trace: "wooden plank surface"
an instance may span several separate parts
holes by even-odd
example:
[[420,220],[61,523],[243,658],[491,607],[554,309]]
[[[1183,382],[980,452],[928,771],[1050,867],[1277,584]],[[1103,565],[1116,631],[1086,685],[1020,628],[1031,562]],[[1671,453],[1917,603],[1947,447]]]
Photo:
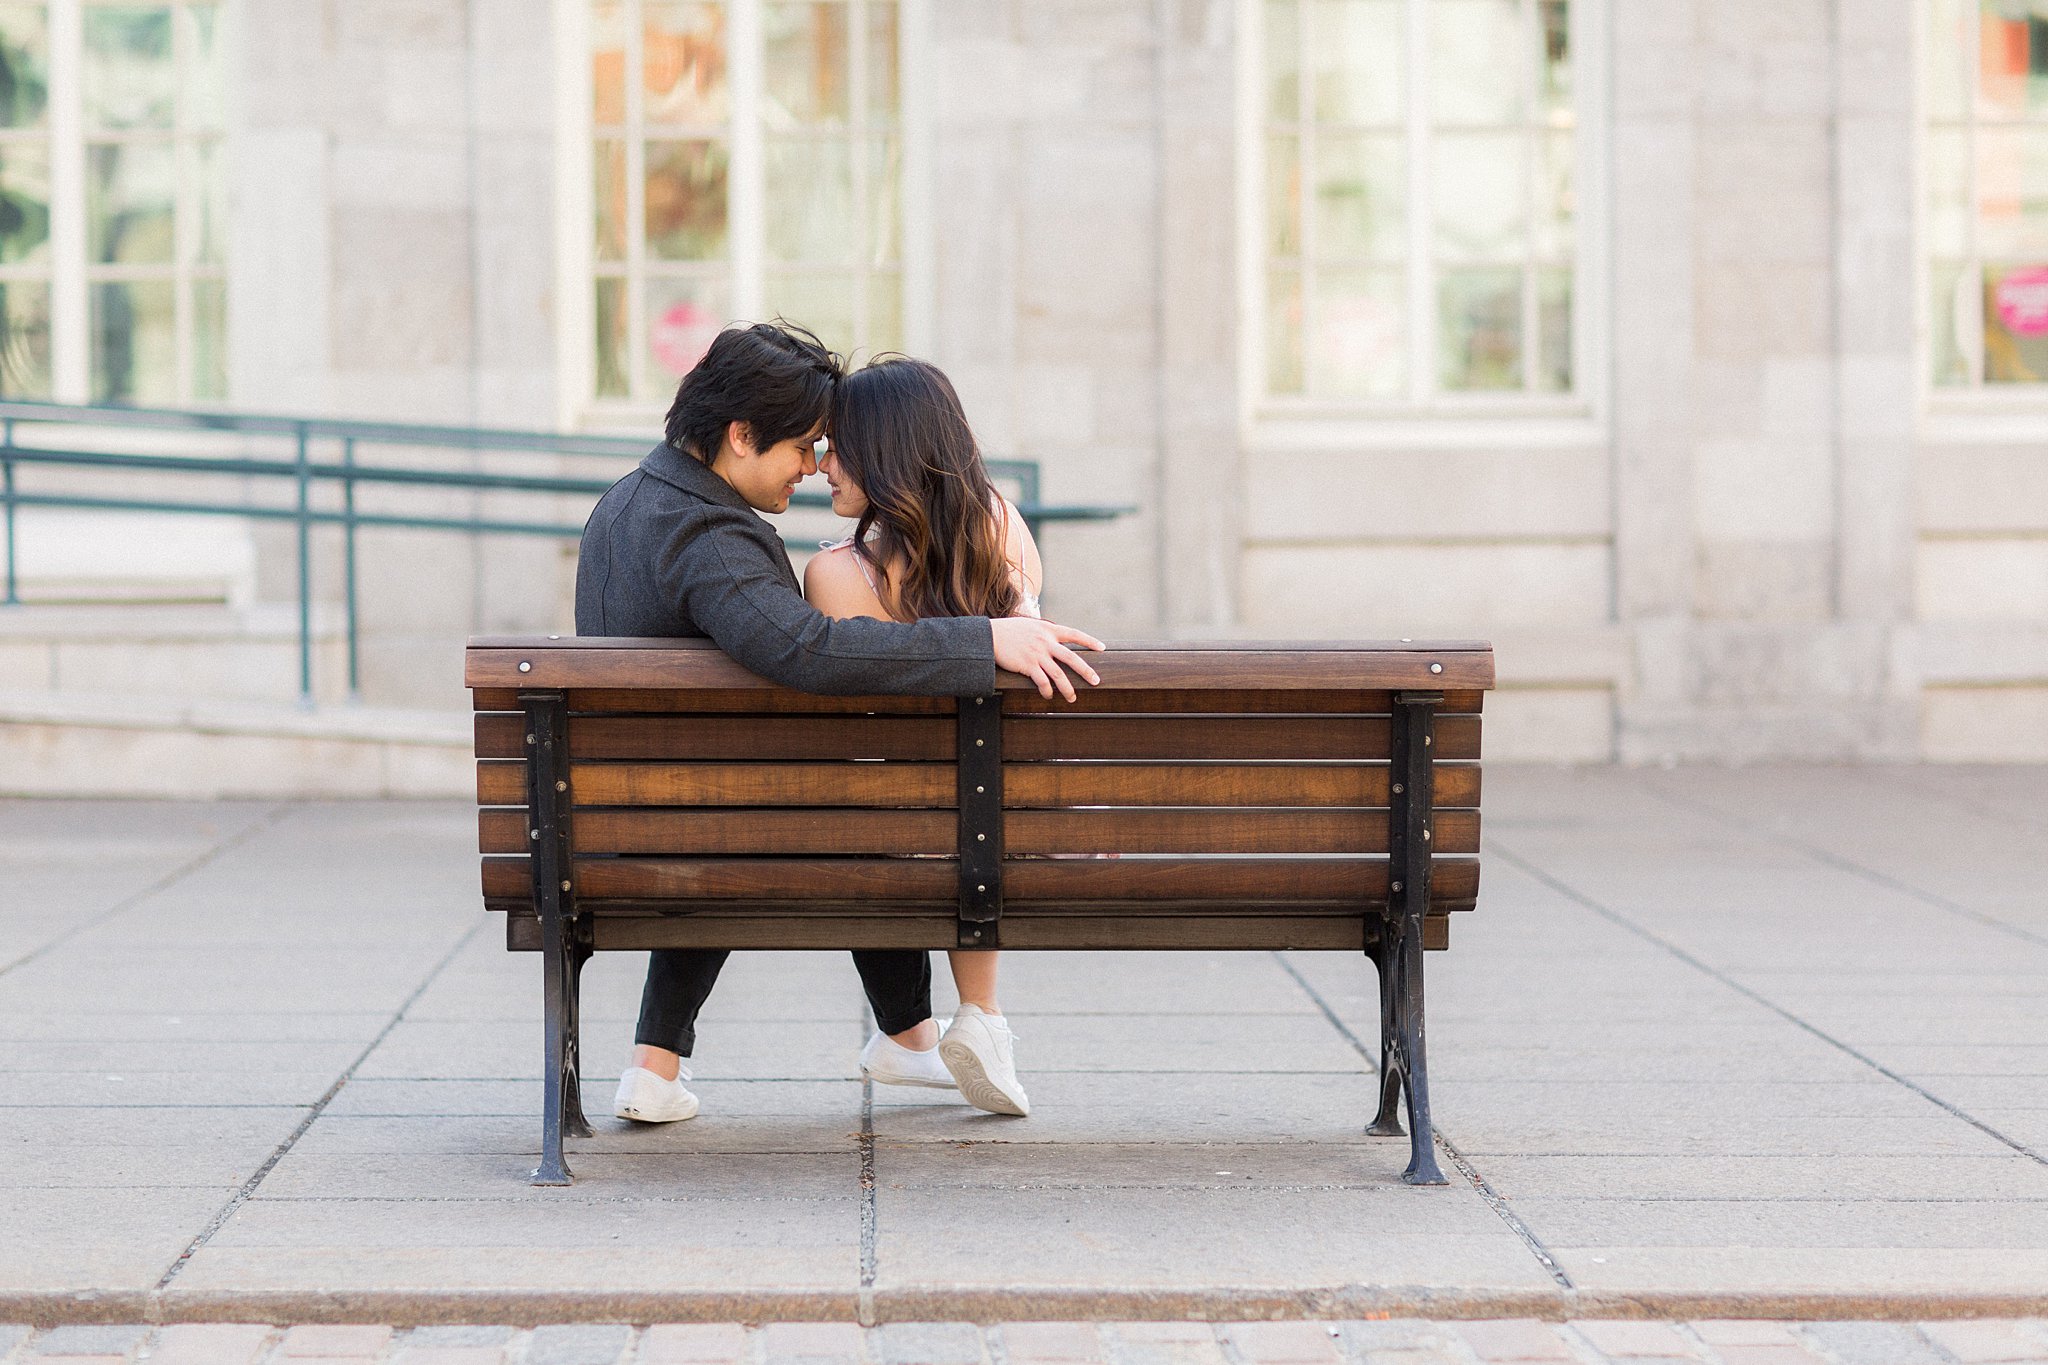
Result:
[[[1366,944],[1367,917],[1355,915],[1160,916],[1156,917],[1020,914],[1003,918],[1004,950],[1236,950],[1311,949],[1361,951]],[[950,914],[926,913],[875,914],[850,911],[844,915],[777,918],[752,914],[667,916],[653,914],[598,916],[594,924],[595,946],[602,950],[644,950],[675,947],[782,949],[894,948],[935,950],[956,947],[956,922]],[[539,951],[539,919],[516,913],[507,920],[507,946],[515,951]],[[1434,915],[1424,920],[1424,946],[1434,951],[1448,946],[1448,918]]]
[[[1010,854],[1092,853],[1325,854],[1385,852],[1389,819],[1384,811],[1241,809],[1164,810],[1153,808],[1046,811],[1020,810],[1006,816],[1005,845]],[[1432,844],[1438,854],[1478,852],[1478,812],[1445,810],[1437,817]]]
[[[1020,691],[1005,695],[1004,706],[1009,713],[1332,714],[1385,714],[1391,709],[1391,693],[1384,690],[1320,690],[1262,691],[1203,689],[1089,689],[1084,689],[1072,703]],[[570,689],[567,701],[572,713],[683,714],[753,713],[774,714],[954,714],[954,697],[867,696],[826,696],[765,687],[752,689]],[[518,712],[517,688],[481,688],[474,690],[473,709],[479,712]],[[1483,691],[1446,691],[1439,714],[1476,714],[1482,709]]]
[[[1494,684],[1491,646],[1476,641],[1358,642],[1313,641],[1114,645],[1109,653],[1090,657],[1105,686],[1110,689],[1197,686],[1290,690],[1345,688],[1487,689]],[[706,641],[603,638],[478,637],[466,651],[466,684],[486,688],[753,687],[767,685]],[[998,674],[997,685],[1005,691],[1036,689],[1018,675]]]
[[952,763],[656,764],[575,763],[570,778],[572,797],[578,806],[790,806],[813,807],[951,808],[957,805],[957,774]]
[[[1014,858],[1004,862],[1004,890],[1011,906],[1096,904],[1135,907],[1162,902],[1262,905],[1307,902],[1353,905],[1384,904],[1388,893],[1388,866],[1384,859],[1032,859]],[[584,857],[574,860],[573,883],[582,900],[665,902],[812,900],[849,896],[873,903],[951,905],[955,895],[955,863],[948,859],[704,859]],[[1479,880],[1479,861],[1466,857],[1439,857],[1432,862],[1432,911],[1440,914],[1468,910],[1475,903]],[[482,859],[482,891],[487,900],[531,904],[530,862],[521,856],[493,856]]]
[[[1390,721],[1383,717],[1345,716],[1248,716],[1187,718],[1154,716],[1047,715],[1006,718],[1003,727],[1003,758],[1018,761],[1061,759],[1184,760],[1385,760],[1390,754]],[[1433,750],[1439,760],[1467,760],[1479,758],[1479,717],[1446,716],[1436,724]]]

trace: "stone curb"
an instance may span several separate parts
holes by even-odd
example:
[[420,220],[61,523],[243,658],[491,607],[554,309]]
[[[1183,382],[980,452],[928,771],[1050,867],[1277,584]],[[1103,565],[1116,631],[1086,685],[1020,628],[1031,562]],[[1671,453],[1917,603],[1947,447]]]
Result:
[[1661,1320],[1740,1319],[1914,1321],[2048,1316],[2048,1294],[1665,1293],[1557,1292],[1353,1286],[1292,1292],[1250,1288],[1190,1290],[1125,1287],[863,1291],[779,1291],[604,1294],[445,1290],[348,1292],[260,1291],[45,1293],[0,1291],[0,1320],[44,1328],[80,1324],[255,1322],[303,1324],[374,1323],[402,1328],[487,1322],[519,1327],[574,1323],[791,1322],[840,1321],[872,1326],[891,1322],[1148,1321],[1364,1320],[1409,1316],[1444,1321],[1514,1317],[1560,1322],[1576,1319]]

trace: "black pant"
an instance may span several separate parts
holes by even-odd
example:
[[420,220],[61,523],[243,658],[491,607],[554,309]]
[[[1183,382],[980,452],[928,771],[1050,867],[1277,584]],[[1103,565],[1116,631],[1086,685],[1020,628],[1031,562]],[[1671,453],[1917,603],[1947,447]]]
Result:
[[[652,951],[635,1038],[636,1044],[660,1047],[687,1057],[693,1053],[696,1019],[728,955],[728,950],[676,950]],[[928,952],[912,950],[865,950],[852,953],[880,1031],[889,1035],[903,1032],[931,1017],[931,970]]]

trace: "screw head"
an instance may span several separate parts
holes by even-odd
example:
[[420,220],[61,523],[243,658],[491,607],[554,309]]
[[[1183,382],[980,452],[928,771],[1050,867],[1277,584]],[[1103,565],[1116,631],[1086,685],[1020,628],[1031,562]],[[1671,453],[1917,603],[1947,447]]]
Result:
[[565,879],[560,884],[560,889],[565,892],[570,891],[572,886],[571,881]]
[[978,738],[975,741],[976,747],[985,747],[985,740]]
[[985,794],[985,786],[977,785],[975,790],[977,794]]
[[986,838],[985,833],[977,833],[976,838],[977,842],[985,842]]
[[985,884],[977,884],[976,888],[977,892],[986,892],[987,888]]
[[530,661],[521,661],[518,665],[518,671],[525,673],[530,672],[532,667]]
[[557,780],[554,785],[557,793],[568,791],[568,785],[565,781]]
[[1400,881],[1395,881],[1391,883],[1391,890],[1397,893],[1403,890],[1404,883]]
[[547,637],[551,640],[558,640],[562,637],[558,634],[551,634]]
[[535,829],[529,829],[529,837],[530,841],[536,841],[540,838],[540,833],[536,827]]
[[1422,836],[1425,841],[1430,841],[1432,837],[1431,831],[1427,828],[1422,831]]
[[525,737],[525,743],[529,746],[535,745],[537,741],[536,735],[532,733],[528,733]]
[[1402,794],[1405,789],[1403,784],[1399,783],[1394,783],[1391,790],[1395,794]]
[[979,706],[985,704],[985,697],[976,696],[975,701],[976,705]]

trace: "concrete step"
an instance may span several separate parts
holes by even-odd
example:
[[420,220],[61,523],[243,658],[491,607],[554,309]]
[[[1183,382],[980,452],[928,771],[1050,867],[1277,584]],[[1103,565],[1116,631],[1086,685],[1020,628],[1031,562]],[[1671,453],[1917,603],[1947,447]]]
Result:
[[[0,690],[34,692],[284,703],[297,699],[300,669],[297,607],[293,604],[25,604],[0,607]],[[315,700],[340,703],[346,694],[346,644],[338,612],[316,608],[313,621]]]
[[472,723],[467,713],[337,705],[307,709],[288,703],[217,700],[138,699],[133,695],[0,690],[0,796],[227,798],[473,797]]

